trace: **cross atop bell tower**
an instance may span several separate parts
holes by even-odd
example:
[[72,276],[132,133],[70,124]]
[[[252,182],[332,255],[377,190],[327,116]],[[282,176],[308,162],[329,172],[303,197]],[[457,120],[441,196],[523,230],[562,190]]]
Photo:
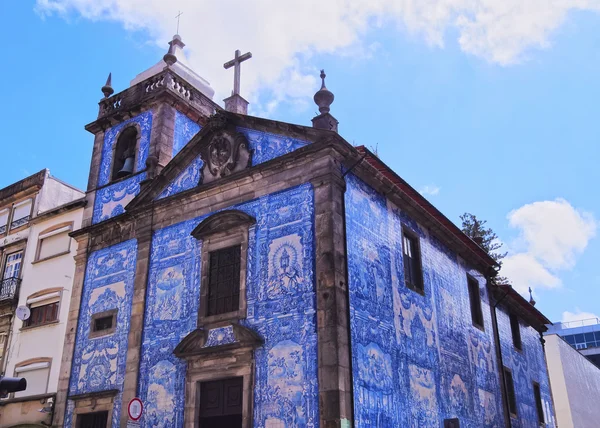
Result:
[[234,67],[234,88],[230,97],[224,99],[225,109],[234,113],[247,114],[248,101],[245,100],[240,94],[241,67],[241,63],[251,58],[253,53],[249,52],[242,55],[241,54],[240,50],[236,50],[234,59],[229,61],[224,64],[224,68],[227,69]]

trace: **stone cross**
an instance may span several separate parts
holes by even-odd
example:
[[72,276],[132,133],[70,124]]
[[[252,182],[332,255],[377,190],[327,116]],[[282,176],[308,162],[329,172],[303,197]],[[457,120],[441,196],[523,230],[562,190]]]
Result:
[[240,56],[240,51],[236,50],[234,59],[225,63],[223,68],[228,69],[234,66],[234,89],[232,95],[239,95],[240,91],[240,86],[241,64],[242,62],[251,58],[253,53],[248,52]]
[[177,29],[176,34],[179,34],[179,28],[180,20],[180,16],[184,13],[180,11],[177,12],[180,12],[174,17],[177,18]]

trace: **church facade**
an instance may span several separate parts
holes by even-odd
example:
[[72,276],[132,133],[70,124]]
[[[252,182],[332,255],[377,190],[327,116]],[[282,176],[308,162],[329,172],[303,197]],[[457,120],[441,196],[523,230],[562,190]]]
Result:
[[334,95],[323,85],[314,98],[321,112],[308,127],[248,116],[247,103],[236,90],[222,108],[212,101],[212,88],[187,65],[179,36],[175,36],[163,61],[137,76],[127,90],[114,95],[109,81],[104,87],[98,119],[85,127],[95,136],[82,228],[72,234],[79,246],[53,425],[69,427],[126,427],[129,401],[137,396],[144,406],[140,421],[143,427],[418,427],[501,426],[524,427],[555,426],[541,334],[546,318],[511,288],[492,285],[495,261],[365,147],[353,147],[336,132],[338,123],[328,110]]

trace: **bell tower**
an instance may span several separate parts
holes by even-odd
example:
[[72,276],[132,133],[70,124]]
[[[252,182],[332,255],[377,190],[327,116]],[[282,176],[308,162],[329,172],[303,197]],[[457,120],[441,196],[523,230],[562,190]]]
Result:
[[104,96],[99,103],[98,118],[84,128],[95,135],[87,191],[88,205],[84,214],[84,227],[104,221],[123,213],[125,207],[139,192],[142,187],[157,175],[162,169],[199,130],[219,107],[212,99],[214,91],[208,82],[191,69],[183,50],[185,45],[178,34],[169,43],[169,50],[160,61],[134,78],[127,89],[114,94],[111,74],[101,89]]

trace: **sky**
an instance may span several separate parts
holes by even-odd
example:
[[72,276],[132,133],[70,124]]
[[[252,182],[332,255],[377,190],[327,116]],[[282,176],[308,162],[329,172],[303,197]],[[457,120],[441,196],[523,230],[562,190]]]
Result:
[[600,179],[597,163],[600,153],[600,0],[333,0],[325,2],[314,0],[230,0],[217,2],[205,0],[24,0],[0,2],[0,38],[5,41],[0,79],[3,84],[0,107],[1,145],[5,157],[0,173],[0,188],[47,167],[54,176],[85,190],[94,137],[83,128],[97,117],[102,86],[111,71],[116,92],[126,89],[131,79],[161,59],[176,28],[177,11],[181,11],[180,32],[192,67],[212,84],[218,103],[232,91],[232,71],[222,69],[237,48],[254,56],[242,64],[242,95],[250,101],[250,114],[309,126],[317,111],[311,97],[319,87],[319,69],[325,68],[327,86],[336,96],[330,112],[340,121],[339,132],[350,143],[367,146],[459,226],[462,212],[474,213],[496,232],[507,254],[502,272],[523,295],[532,286],[538,307],[553,321],[571,321],[600,315],[600,242],[597,238],[600,200],[594,190]]

